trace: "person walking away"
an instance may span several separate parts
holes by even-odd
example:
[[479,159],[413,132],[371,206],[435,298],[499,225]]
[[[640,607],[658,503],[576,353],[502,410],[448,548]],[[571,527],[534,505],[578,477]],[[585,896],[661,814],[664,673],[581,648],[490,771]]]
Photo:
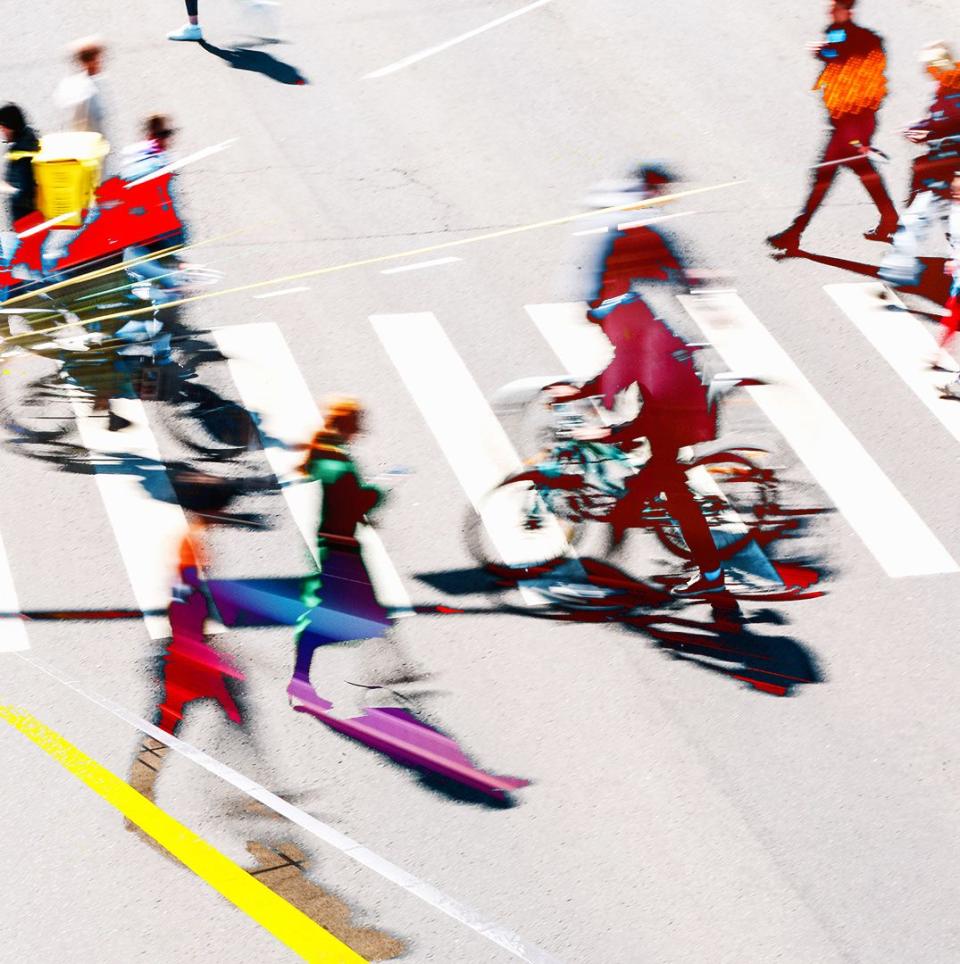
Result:
[[55,91],[54,99],[63,116],[62,124],[63,130],[98,132],[107,139],[105,108],[101,77],[104,59],[105,47],[99,37],[89,37],[75,42],[71,49],[77,70],[62,80]]
[[913,143],[926,145],[929,151],[915,160],[912,168],[909,203],[893,241],[893,246],[884,257],[879,273],[880,279],[897,286],[918,284],[925,267],[919,259],[922,245],[928,236],[932,225],[947,218],[952,207],[950,184],[954,172],[960,165],[960,64],[955,63],[950,47],[939,41],[928,45],[921,52],[920,59],[927,73],[936,84],[933,97],[926,116],[909,127],[904,136]]
[[198,4],[199,0],[185,0],[186,10],[189,22],[177,30],[170,32],[167,36],[169,40],[176,41],[192,41],[201,42],[203,39],[202,31],[199,24],[198,9]]
[[332,399],[326,409],[323,428],[314,436],[301,471],[322,485],[322,502],[317,537],[319,573],[304,580],[301,600],[307,609],[297,624],[294,636],[297,648],[294,671],[288,689],[290,697],[316,699],[316,693],[310,681],[310,671],[314,653],[320,645],[347,641],[340,632],[332,634],[324,617],[324,610],[330,610],[348,618],[335,621],[363,627],[364,639],[381,635],[390,623],[387,612],[377,599],[363,559],[356,528],[382,499],[380,489],[363,482],[349,452],[349,445],[362,429],[362,410],[355,398]]
[[815,167],[812,186],[803,208],[786,230],[768,237],[767,241],[773,248],[788,252],[797,250],[803,233],[828,192],[840,166],[846,166],[858,176],[878,209],[880,219],[878,225],[863,236],[869,240],[888,242],[897,226],[897,212],[868,153],[876,126],[876,116],[887,91],[885,76],[886,59],[881,37],[853,22],[854,0],[836,0],[830,5],[831,22],[824,41],[813,46],[813,54],[825,64],[813,89],[822,90],[830,125],[829,136],[820,161]]

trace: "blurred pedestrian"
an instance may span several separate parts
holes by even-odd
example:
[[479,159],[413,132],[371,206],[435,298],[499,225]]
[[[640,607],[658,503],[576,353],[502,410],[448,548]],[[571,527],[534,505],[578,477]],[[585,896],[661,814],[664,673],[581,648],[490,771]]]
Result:
[[199,42],[203,40],[202,30],[199,24],[198,9],[198,4],[199,0],[185,0],[188,23],[177,30],[171,32],[167,35],[168,39],[175,41],[194,41]]
[[934,222],[946,220],[951,209],[950,184],[954,172],[960,165],[960,64],[954,62],[950,49],[940,40],[922,49],[920,59],[927,73],[936,84],[933,98],[926,117],[912,124],[903,135],[913,143],[925,145],[928,152],[916,159],[912,169],[909,206],[903,216],[891,249],[884,258],[879,273],[881,279],[895,285],[914,285],[918,283],[925,267],[918,256]]
[[104,43],[97,37],[88,37],[77,41],[70,47],[77,70],[62,80],[56,90],[54,97],[57,106],[63,113],[62,129],[66,130],[98,132],[106,138],[105,109],[101,77],[105,53]]
[[320,483],[322,488],[321,516],[316,533],[320,573],[305,580],[301,600],[307,608],[294,630],[297,649],[294,671],[287,691],[291,697],[314,699],[316,695],[310,680],[310,670],[315,650],[321,645],[381,636],[389,624],[387,612],[378,602],[362,556],[356,529],[382,498],[381,490],[363,482],[349,452],[349,443],[361,432],[363,412],[358,402],[351,398],[334,398],[327,406],[323,428],[314,436],[301,471]]
[[15,104],[9,103],[0,107],[0,136],[8,145],[8,151],[4,179],[0,188],[7,196],[9,227],[13,230],[0,233],[0,243],[2,247],[4,260],[11,262],[19,243],[16,234],[16,222],[36,210],[37,187],[32,162],[32,154],[40,150],[38,138],[27,122],[21,109]]
[[878,210],[880,219],[877,227],[863,235],[869,240],[889,241],[897,226],[897,212],[869,155],[878,110],[887,92],[885,75],[886,61],[882,39],[875,33],[853,22],[854,0],[834,0],[829,9],[832,19],[823,42],[812,45],[812,53],[825,64],[813,89],[822,90],[824,103],[829,115],[830,133],[820,161],[815,167],[811,190],[802,210],[787,229],[768,238],[767,242],[774,248],[789,252],[798,249],[801,236],[829,190],[840,166],[846,166],[859,177]]

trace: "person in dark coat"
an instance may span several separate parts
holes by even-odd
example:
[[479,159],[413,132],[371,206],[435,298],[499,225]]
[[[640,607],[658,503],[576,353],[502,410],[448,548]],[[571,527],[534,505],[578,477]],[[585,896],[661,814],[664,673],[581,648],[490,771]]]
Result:
[[13,159],[8,159],[5,172],[6,190],[8,194],[8,209],[11,226],[14,227],[17,221],[36,210],[36,185],[31,156],[16,156],[25,153],[39,151],[40,146],[37,136],[27,123],[22,111],[18,106],[8,103],[0,108],[0,134],[8,145],[8,153],[15,155]]

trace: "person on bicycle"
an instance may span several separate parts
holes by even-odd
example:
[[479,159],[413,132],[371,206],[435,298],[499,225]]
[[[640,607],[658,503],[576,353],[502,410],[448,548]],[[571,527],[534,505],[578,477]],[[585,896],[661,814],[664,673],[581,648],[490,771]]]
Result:
[[[687,278],[680,260],[660,234],[650,226],[639,225],[617,229],[609,235],[595,292],[589,302],[588,320],[600,325],[613,346],[615,354],[606,368],[578,389],[570,385],[555,385],[549,390],[556,399],[565,401],[601,395],[605,408],[612,409],[616,395],[636,384],[642,398],[641,413],[633,420],[604,432],[604,440],[631,447],[642,437],[647,438],[652,456],[634,481],[636,495],[645,501],[663,493],[670,513],[679,526],[699,571],[688,583],[673,590],[676,596],[695,596],[724,590],[724,571],[708,524],[687,482],[685,468],[677,462],[680,448],[715,438],[716,421],[708,405],[707,394],[685,343],[635,289],[635,284],[667,284],[672,287]],[[674,178],[662,167],[648,166],[638,171],[646,196],[652,197]]]

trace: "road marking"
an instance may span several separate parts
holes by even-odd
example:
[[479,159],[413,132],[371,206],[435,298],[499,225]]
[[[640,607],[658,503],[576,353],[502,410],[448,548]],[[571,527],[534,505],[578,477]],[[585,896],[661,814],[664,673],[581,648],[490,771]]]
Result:
[[[600,326],[586,320],[587,305],[583,303],[556,303],[552,304],[526,305],[525,309],[542,335],[570,374],[577,378],[591,378],[609,363],[613,356],[613,348]],[[691,469],[687,473],[690,486],[700,494],[721,499],[726,506],[710,528],[729,534],[729,538],[734,539],[749,532],[747,525],[728,501],[725,494],[706,467],[701,465]],[[760,548],[754,544],[745,549],[742,556],[731,561],[730,568],[735,569],[745,565],[750,573],[777,583],[782,582]],[[605,408],[599,407],[601,418],[605,413]]]
[[455,256],[446,257],[387,269],[383,269],[380,273],[387,275],[393,274],[456,262],[463,260]]
[[[260,415],[265,456],[275,476],[282,481],[295,474],[305,458],[305,449],[290,446],[306,446],[322,424],[322,415],[278,326],[273,322],[217,328],[213,333],[221,352],[227,357],[229,370],[245,408]],[[413,614],[410,599],[377,533],[368,526],[361,526],[357,533],[379,601],[396,616]],[[319,484],[283,485],[283,496],[316,563],[316,536],[320,501]]]
[[293,288],[285,289],[278,291],[254,295],[251,297],[258,299],[263,299],[303,292],[311,290],[309,286],[299,286]]
[[793,449],[890,577],[914,576],[959,571],[956,562],[856,438],[736,293],[691,296],[683,296],[679,299],[732,371],[763,379],[769,384],[746,389]]
[[20,614],[20,606],[9,561],[1,535],[0,537],[0,612],[19,614],[0,621],[0,652],[16,652],[30,649],[29,638]]
[[206,883],[302,958],[314,962],[362,964],[364,959],[184,825],[169,815],[111,772],[25,710],[0,705],[0,718],[32,742],[65,769],[141,829]]
[[[516,523],[520,516],[519,493],[507,491],[491,494],[507,475],[521,469],[521,461],[485,398],[435,316],[431,312],[371,315],[371,322],[468,498],[480,516],[500,556],[507,564],[516,565],[567,553],[567,546],[558,527],[550,524],[534,532],[523,531]],[[529,605],[542,605],[544,599],[525,587],[520,592]]]
[[[116,456],[106,464],[99,460],[94,463],[95,479],[138,605],[144,613],[144,622],[151,639],[161,639],[170,636],[169,622],[165,615],[149,614],[167,611],[175,578],[180,545],[189,528],[183,509],[178,504],[154,437],[148,425],[145,409],[139,400],[115,399],[111,403],[117,413],[134,423],[119,433],[107,432],[105,417],[94,417],[90,402],[75,400],[73,406],[82,443],[91,451]],[[149,494],[145,489],[137,474],[147,480]]]
[[[687,216],[698,213],[697,211],[684,211],[661,216],[623,222],[616,225],[616,230],[623,231],[681,217]],[[572,236],[582,236],[607,233],[610,229],[610,226],[603,226],[574,232],[572,232]]]
[[[823,287],[827,293],[908,386],[956,440],[960,441],[960,403],[942,398],[938,387],[952,378],[951,374],[929,369],[938,352],[937,341],[925,324],[908,312],[899,298],[882,284],[866,283],[862,284],[832,284]],[[879,299],[886,291],[886,301]]]
[[435,909],[457,921],[530,964],[559,964],[556,958],[491,920],[486,918],[478,911],[458,901],[380,856],[334,828],[290,803],[190,744],[165,732],[106,697],[85,689],[76,681],[65,678],[51,667],[34,658],[21,655],[21,659],[55,679],[60,683],[134,728],[164,744],[191,761],[292,822],[323,842],[393,883]]
[[130,189],[176,171],[189,164],[217,153],[231,146],[239,140],[239,138],[232,138],[221,143],[204,148],[170,163],[135,180],[124,183],[125,189]]
[[[749,183],[749,181],[733,181],[657,196],[597,210],[592,210],[437,243],[410,250],[365,258],[195,295],[183,297],[165,303],[165,308],[169,309],[191,303],[324,275],[465,245],[473,244],[595,217],[611,211],[639,210],[667,203],[685,197]],[[30,336],[55,332],[62,333],[66,328],[86,326],[118,318],[127,319],[156,311],[154,305],[147,305],[142,308],[131,309],[100,315],[62,324],[58,323],[49,329],[33,331]],[[77,276],[69,281],[56,283],[9,300],[10,304],[21,298],[35,298],[58,288],[88,280],[101,274],[111,273],[117,270],[116,266]],[[171,250],[195,249],[241,232],[233,232],[227,235]],[[121,267],[158,258],[165,253],[161,252],[126,262]],[[12,336],[4,341],[5,346],[17,347],[19,336]]]
[[411,65],[450,48],[462,42],[547,4],[552,0],[536,0],[533,3],[500,17],[481,26],[444,42],[407,57],[390,65],[365,75],[363,79],[375,79],[389,74]]

